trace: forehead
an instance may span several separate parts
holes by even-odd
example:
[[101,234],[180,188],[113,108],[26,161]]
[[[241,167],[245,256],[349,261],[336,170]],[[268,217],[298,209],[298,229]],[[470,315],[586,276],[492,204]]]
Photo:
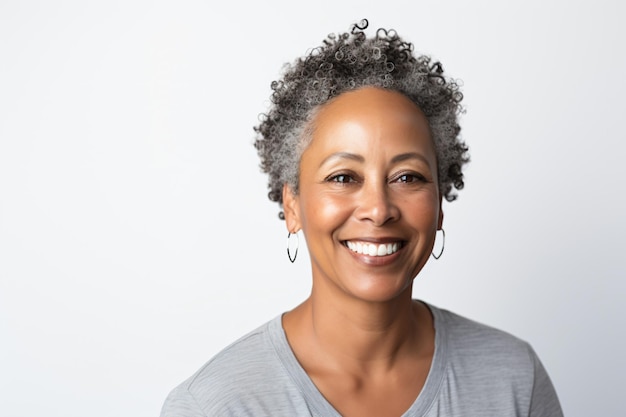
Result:
[[341,151],[345,148],[372,149],[382,152],[400,147],[413,149],[435,159],[435,154],[428,121],[419,107],[408,98],[399,92],[371,87],[361,89],[344,93],[323,106],[313,120],[314,126],[310,147],[329,151]]

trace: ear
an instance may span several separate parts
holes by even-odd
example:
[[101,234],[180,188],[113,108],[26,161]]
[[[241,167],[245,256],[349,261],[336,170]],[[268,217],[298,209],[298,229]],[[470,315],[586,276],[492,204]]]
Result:
[[437,230],[441,230],[443,226],[443,222],[444,214],[442,208],[442,201],[440,198],[439,207],[439,213]]
[[286,224],[287,228],[290,233],[295,233],[301,229],[299,197],[293,192],[289,184],[284,184],[282,192],[283,208]]

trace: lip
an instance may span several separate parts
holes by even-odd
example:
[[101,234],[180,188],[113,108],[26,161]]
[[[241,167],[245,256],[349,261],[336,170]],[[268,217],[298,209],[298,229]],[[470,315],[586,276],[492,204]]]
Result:
[[347,239],[340,239],[341,244],[347,247],[347,242],[360,242],[380,245],[381,244],[398,243],[402,247],[406,246],[407,240],[400,237],[355,237]]
[[[402,253],[406,245],[407,241],[403,239],[395,237],[386,237],[376,238],[368,237],[366,238],[355,238],[343,240],[341,241],[342,245],[354,259],[369,266],[382,266],[387,265],[395,261]],[[380,256],[372,256],[365,254],[355,252],[349,248],[347,243],[348,241],[353,242],[361,242],[375,244],[381,244],[398,243],[399,247],[397,251],[391,254]]]

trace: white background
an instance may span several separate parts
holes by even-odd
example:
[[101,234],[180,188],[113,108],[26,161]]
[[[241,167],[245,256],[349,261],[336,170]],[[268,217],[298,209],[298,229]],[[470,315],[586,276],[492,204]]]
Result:
[[278,208],[266,198],[266,178],[259,172],[252,131],[259,114],[267,109],[271,81],[278,77],[282,64],[317,46],[329,32],[348,30],[350,24],[366,16],[373,27],[393,27],[419,50],[441,60],[449,75],[463,80],[467,112],[463,117],[463,137],[472,148],[465,189],[457,202],[445,205],[446,250],[440,261],[431,261],[417,279],[414,296],[523,337],[534,346],[550,373],[567,416],[623,416],[626,316],[624,186],[626,68],[624,6],[620,1],[394,1],[336,0],[311,2],[277,1],[242,2],[174,1],[3,1],[0,5],[0,416],[156,416],[167,393],[229,342],[303,300],[310,286],[307,254],[302,250],[294,266],[286,260],[286,227],[277,218]]

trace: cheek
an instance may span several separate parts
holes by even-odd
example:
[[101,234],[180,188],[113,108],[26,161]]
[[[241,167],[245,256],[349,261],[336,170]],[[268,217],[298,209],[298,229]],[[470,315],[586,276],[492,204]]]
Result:
[[350,199],[330,194],[319,193],[310,195],[304,203],[303,207],[305,207],[304,224],[308,223],[309,227],[315,229],[329,231],[336,227],[345,221],[351,210]]
[[430,230],[434,233],[436,230],[438,225],[440,212],[440,205],[436,197],[432,197],[430,198],[417,198],[410,202],[407,202],[406,206],[406,210],[404,210],[405,216],[408,216],[414,224],[419,225],[422,230]]

